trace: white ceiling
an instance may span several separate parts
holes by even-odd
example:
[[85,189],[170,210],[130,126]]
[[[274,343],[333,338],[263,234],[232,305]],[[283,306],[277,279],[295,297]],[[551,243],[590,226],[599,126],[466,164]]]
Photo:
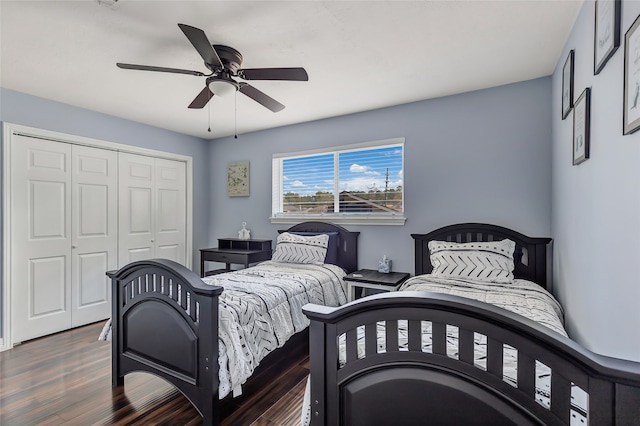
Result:
[[[57,1],[0,0],[0,83],[2,87],[206,139],[233,135],[236,109],[238,134],[454,94],[536,78],[552,74],[583,0],[347,1],[182,1],[120,0],[110,7],[95,0]],[[176,24],[183,23],[203,29],[212,44],[225,44],[242,52],[244,68],[279,67],[304,67],[309,75],[309,82],[252,81],[251,84],[287,106],[282,112],[274,113],[241,94],[215,98],[201,111],[186,108],[204,86],[205,77],[118,69],[115,64],[120,62],[195,70],[209,73],[199,55]]]

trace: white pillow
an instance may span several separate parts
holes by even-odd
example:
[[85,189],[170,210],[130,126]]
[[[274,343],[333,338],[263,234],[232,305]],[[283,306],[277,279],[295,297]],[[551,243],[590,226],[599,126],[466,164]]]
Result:
[[329,238],[328,234],[321,234],[310,236],[297,235],[285,232],[279,235],[277,240],[276,248],[271,260],[278,262],[290,263],[323,264],[326,256]]
[[514,278],[513,274],[514,266],[513,255],[515,248],[515,242],[506,239],[501,241],[460,243],[437,241],[430,241],[428,245],[430,253],[430,259],[433,266],[432,275],[447,278],[464,278],[483,282],[504,283],[512,283]]

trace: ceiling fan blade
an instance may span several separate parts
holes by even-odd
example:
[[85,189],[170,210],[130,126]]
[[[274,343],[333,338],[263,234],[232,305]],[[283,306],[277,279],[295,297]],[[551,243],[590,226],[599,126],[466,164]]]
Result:
[[212,46],[203,30],[184,24],[177,24],[204,60],[206,64],[208,64],[216,68],[223,68],[223,65],[217,53]]
[[308,74],[304,68],[296,67],[298,68],[263,68],[243,69],[238,71],[238,76],[247,80],[277,80],[300,81],[308,81]]
[[273,112],[278,112],[286,107],[280,103],[254,87],[246,83],[240,84],[240,85],[239,91],[250,98],[264,106]]
[[207,105],[207,104],[214,95],[207,86],[205,87],[194,99],[188,107],[188,108],[193,109],[200,109]]
[[197,71],[188,70],[171,68],[141,65],[122,63],[118,63],[116,64],[119,68],[126,69],[162,72],[185,74],[199,76],[204,76],[205,74],[201,72]]

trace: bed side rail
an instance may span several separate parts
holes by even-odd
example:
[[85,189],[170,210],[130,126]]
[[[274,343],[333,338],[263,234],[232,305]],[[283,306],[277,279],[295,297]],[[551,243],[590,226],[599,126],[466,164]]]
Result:
[[[592,353],[571,340],[535,322],[500,308],[472,300],[449,295],[421,292],[398,292],[377,295],[357,300],[340,308],[334,308],[309,304],[302,309],[310,319],[311,396],[313,424],[338,424],[340,413],[344,413],[342,389],[349,382],[388,368],[418,367],[462,378],[497,393],[545,424],[570,424],[572,416],[584,416],[590,425],[640,424],[640,363],[611,358]],[[550,377],[549,394],[543,399],[536,392],[538,376],[548,370]],[[432,342],[426,348],[422,331],[429,328]],[[516,373],[507,373],[504,362],[516,362]],[[358,346],[358,327],[364,336],[364,350]],[[378,350],[379,334],[384,334],[385,350]],[[478,341],[482,343],[484,356],[478,358]],[[345,349],[341,359],[339,353],[340,341]],[[452,352],[451,335],[458,344]],[[576,405],[576,399],[585,403]],[[381,330],[377,324],[385,324]]]

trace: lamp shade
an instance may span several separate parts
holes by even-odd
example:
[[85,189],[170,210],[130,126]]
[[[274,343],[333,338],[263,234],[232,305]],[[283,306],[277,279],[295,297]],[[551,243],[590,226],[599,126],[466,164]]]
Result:
[[209,89],[217,96],[224,96],[231,93],[235,92],[238,88],[232,82],[225,80],[214,80],[209,83]]

